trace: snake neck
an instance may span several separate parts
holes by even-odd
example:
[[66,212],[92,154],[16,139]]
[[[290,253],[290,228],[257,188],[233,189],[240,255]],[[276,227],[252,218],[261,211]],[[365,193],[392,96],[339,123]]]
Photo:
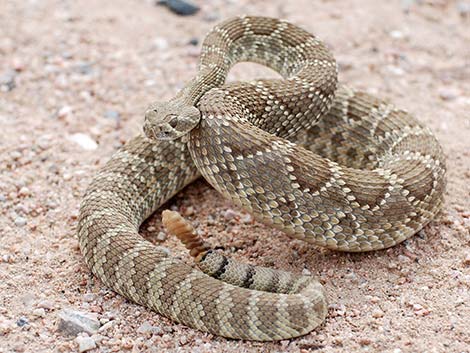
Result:
[[185,85],[176,95],[171,101],[180,105],[198,106],[198,103],[202,96],[210,90],[222,86],[225,82],[225,78],[230,67],[217,67],[206,67],[201,70],[198,75],[185,84]]

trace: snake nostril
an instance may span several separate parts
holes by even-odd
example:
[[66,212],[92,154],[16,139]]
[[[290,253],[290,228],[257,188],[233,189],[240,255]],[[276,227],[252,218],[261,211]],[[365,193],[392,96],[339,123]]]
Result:
[[173,128],[176,128],[178,121],[176,117],[174,117],[169,121],[169,125]]

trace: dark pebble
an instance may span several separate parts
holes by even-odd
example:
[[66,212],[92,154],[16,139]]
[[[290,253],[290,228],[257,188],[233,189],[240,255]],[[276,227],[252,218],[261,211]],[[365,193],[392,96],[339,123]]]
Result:
[[192,15],[199,11],[200,8],[196,5],[190,2],[183,0],[159,0],[158,2],[157,0],[157,5],[163,5],[169,8],[173,13],[184,16]]
[[24,317],[20,317],[17,321],[16,323],[18,327],[22,327],[29,324],[28,319]]
[[188,43],[189,44],[195,46],[197,46],[199,43],[199,39],[195,37],[193,38],[191,38]]

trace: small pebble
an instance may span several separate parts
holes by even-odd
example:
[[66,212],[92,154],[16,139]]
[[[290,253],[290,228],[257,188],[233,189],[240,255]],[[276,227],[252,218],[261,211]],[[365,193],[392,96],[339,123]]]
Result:
[[189,207],[184,208],[183,213],[182,211],[183,216],[192,216],[195,212],[194,208],[193,206],[189,206]]
[[15,262],[15,261],[14,257],[10,254],[4,254],[6,255],[2,255],[1,260],[2,262],[11,264]]
[[160,241],[162,242],[166,240],[167,238],[167,234],[164,232],[159,232],[157,235],[156,239],[158,240],[156,241]]
[[42,308],[47,310],[51,310],[54,309],[54,305],[51,301],[47,300],[42,300],[38,302],[37,306],[38,308]]
[[168,48],[169,45],[167,39],[163,37],[155,37],[153,41],[153,45],[156,49],[160,50],[164,50]]
[[85,337],[79,336],[74,340],[78,343],[79,347],[79,352],[85,352],[90,350],[96,348],[96,344],[95,340],[91,337]]
[[357,283],[358,282],[358,278],[356,274],[353,272],[349,272],[345,274],[344,278],[349,280],[353,283]]
[[360,338],[359,341],[358,341],[361,346],[366,346],[371,344],[372,343],[371,339],[367,338]]
[[401,39],[405,38],[405,34],[401,31],[397,30],[394,30],[389,33],[390,37],[392,37],[394,39]]
[[89,151],[96,150],[98,146],[96,142],[88,135],[83,133],[78,133],[71,135],[68,137],[69,141],[73,142],[77,144],[83,149]]
[[409,257],[405,256],[400,254],[400,256],[399,254],[397,258],[400,262],[404,263],[409,262],[411,261]]
[[206,223],[210,226],[215,224],[216,222],[216,221],[213,215],[208,215]]
[[59,314],[59,320],[58,331],[66,335],[72,336],[76,336],[79,332],[85,332],[89,334],[93,334],[97,332],[100,326],[100,322],[86,313],[69,309],[63,309]]
[[33,310],[32,314],[37,317],[44,317],[46,313],[44,308],[38,308]]
[[16,322],[16,323],[18,327],[22,327],[30,324],[29,323],[29,322],[27,318],[25,317],[20,317]]
[[160,335],[163,333],[163,332],[160,327],[156,326],[152,326],[149,321],[145,321],[145,322],[141,324],[137,330],[138,333],[143,333],[141,334],[150,333]]
[[13,58],[12,65],[13,69],[17,72],[21,72],[25,70],[26,66],[25,66],[24,62],[17,58],[15,58],[14,60]]
[[85,293],[83,296],[83,300],[86,302],[91,302],[95,300],[96,296],[94,293]]
[[194,37],[190,39],[188,43],[189,44],[193,46],[197,46],[199,43],[199,39],[196,37]]
[[470,2],[466,1],[459,1],[457,4],[457,9],[461,17],[465,18],[469,18],[470,16]]
[[402,76],[406,73],[405,72],[402,68],[396,66],[390,65],[386,66],[385,65],[386,70],[387,70],[392,74],[396,76]]
[[223,216],[225,220],[231,220],[240,215],[232,209],[228,209],[224,212]]
[[384,312],[383,311],[379,309],[375,309],[372,313],[372,317],[376,318],[380,318],[384,316]]
[[115,325],[116,321],[112,320],[114,321],[110,321],[104,324],[99,328],[99,332],[104,332],[108,330],[110,328]]
[[4,194],[0,194],[0,202],[5,202],[6,200],[6,196]]
[[444,87],[439,90],[439,96],[442,100],[446,101],[450,101],[455,100],[458,96],[459,94],[457,90],[449,87]]
[[30,195],[30,190],[26,187],[25,186],[21,188],[18,193],[19,196],[26,196]]
[[23,217],[19,216],[15,218],[14,222],[16,226],[21,227],[25,226],[27,223],[27,219]]
[[93,67],[91,63],[85,62],[81,62],[83,63],[79,63],[76,67],[76,70],[81,74],[86,75],[91,74],[93,71]]
[[188,343],[188,339],[187,336],[184,335],[180,337],[179,340],[180,344],[182,345],[186,345]]
[[193,15],[194,14],[199,11],[200,8],[196,5],[186,0],[159,0],[161,1],[157,1],[157,5],[163,5],[170,9],[173,13],[183,16]]
[[464,259],[463,260],[463,264],[467,266],[470,266],[470,252],[467,252],[465,255]]
[[247,214],[245,215],[241,218],[241,222],[245,224],[248,224],[252,222],[253,220],[253,218],[251,214]]
[[15,79],[16,74],[14,70],[10,70],[0,75],[0,91],[3,92],[9,92],[13,90],[16,86]]
[[72,112],[73,111],[72,107],[68,106],[62,106],[57,113],[57,117],[60,119],[62,119],[70,115]]

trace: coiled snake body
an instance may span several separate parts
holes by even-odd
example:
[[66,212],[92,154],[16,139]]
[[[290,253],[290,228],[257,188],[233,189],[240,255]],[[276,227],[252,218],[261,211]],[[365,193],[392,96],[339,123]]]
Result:
[[[418,231],[433,218],[442,206],[445,170],[441,148],[432,133],[406,112],[368,94],[337,85],[335,60],[323,44],[315,37],[288,22],[268,18],[243,16],[228,20],[215,27],[207,36],[203,44],[198,75],[170,102],[153,104],[147,112],[144,130],[148,137],[136,136],[116,153],[92,181],[81,204],[78,232],[80,246],[87,265],[109,287],[128,298],[176,321],[198,329],[227,337],[257,340],[275,340],[295,337],[308,333],[324,320],[327,308],[322,286],[311,277],[237,263],[214,251],[203,249],[197,259],[200,270],[189,266],[159,250],[137,234],[140,224],[169,198],[202,174],[211,185],[237,205],[252,213],[256,219],[282,230],[291,236],[332,249],[346,251],[366,251],[387,248],[403,241]],[[229,68],[241,61],[254,61],[271,67],[282,75],[282,79],[223,85]]]

